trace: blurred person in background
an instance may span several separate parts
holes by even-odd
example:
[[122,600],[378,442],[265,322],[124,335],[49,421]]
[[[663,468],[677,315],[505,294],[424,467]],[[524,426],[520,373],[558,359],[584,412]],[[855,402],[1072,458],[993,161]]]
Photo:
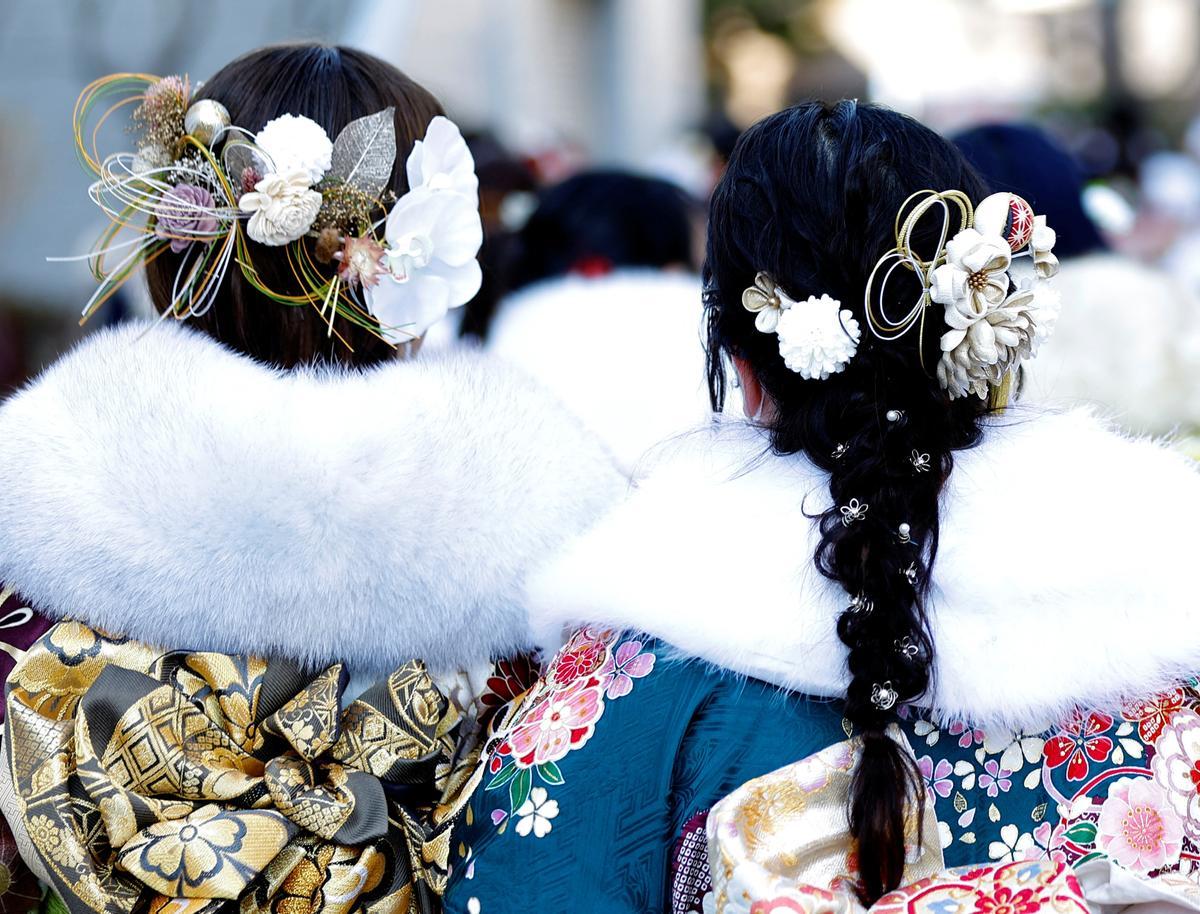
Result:
[[488,350],[524,369],[556,393],[612,449],[622,467],[629,471],[649,448],[704,421],[710,414],[704,383],[704,361],[701,340],[701,285],[694,266],[692,204],[680,188],[661,179],[618,171],[582,172],[542,192],[537,206],[517,238],[509,282],[512,292],[502,301],[484,337]]
[[996,124],[972,128],[953,139],[994,191],[1010,191],[1023,197],[1054,226],[1061,269],[1054,281],[1056,293],[1067,303],[1050,338],[1023,372],[1025,398],[1031,402],[1056,403],[1087,402],[1097,404],[1131,432],[1163,435],[1200,428],[1200,301],[1172,273],[1111,250],[1084,209],[1082,173],[1069,153],[1039,128],[1017,124]]
[[[166,319],[95,333],[0,408],[0,575],[7,692],[0,802],[26,862],[71,911],[133,912],[181,903],[256,911],[439,910],[449,831],[473,782],[472,735],[491,709],[529,684],[529,664],[507,659],[530,644],[521,586],[530,569],[613,501],[625,485],[603,447],[550,396],[513,370],[475,352],[407,359],[431,325],[478,290],[479,216],[471,154],[436,98],[393,67],[354,49],[303,44],[266,48],[230,62],[195,91],[186,78],[115,75],[85,89],[79,117],[112,104],[131,113],[138,151],[106,157],[80,144],[99,173],[97,200],[120,199],[117,215],[134,236],[116,255],[142,254],[154,305]],[[117,270],[96,295],[124,279]]]

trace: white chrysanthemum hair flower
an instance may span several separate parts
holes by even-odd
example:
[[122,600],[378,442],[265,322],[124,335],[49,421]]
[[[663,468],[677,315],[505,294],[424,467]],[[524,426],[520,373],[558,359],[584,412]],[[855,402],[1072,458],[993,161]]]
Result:
[[841,302],[823,293],[820,298],[811,295],[805,302],[787,302],[781,312],[776,327],[780,353],[789,369],[808,379],[825,380],[831,375],[842,371],[856,353],[861,336],[860,326],[850,310],[841,308]]
[[318,183],[332,165],[333,144],[324,129],[314,121],[306,117],[289,114],[285,114],[268,122],[256,136],[256,145],[270,157],[276,174],[291,175],[297,172],[304,172],[308,175],[310,186]]

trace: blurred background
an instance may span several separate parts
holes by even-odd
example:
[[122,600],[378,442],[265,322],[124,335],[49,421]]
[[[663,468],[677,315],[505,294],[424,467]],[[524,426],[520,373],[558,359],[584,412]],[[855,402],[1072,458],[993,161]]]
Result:
[[[654,266],[696,272],[705,200],[740,129],[795,100],[850,97],[890,104],[959,139],[997,187],[1025,193],[1058,226],[1065,287],[1085,302],[1067,301],[1062,325],[1067,338],[1036,381],[1046,395],[1095,398],[1120,412],[1134,431],[1190,431],[1200,422],[1200,318],[1193,303],[1200,287],[1200,4],[1197,0],[546,0],[343,0],[339,3],[209,0],[204,4],[153,0],[8,0],[0,40],[0,345],[0,393],[13,388],[85,332],[142,308],[134,284],[82,330],[76,319],[94,284],[84,264],[46,263],[47,255],[85,254],[102,226],[71,145],[70,112],[80,88],[97,76],[116,71],[188,74],[197,81],[242,52],[266,43],[308,38],[357,46],[389,60],[434,91],[470,137],[481,174],[487,280],[481,299],[440,332],[447,337],[488,335],[499,304],[519,285],[555,274],[601,275],[624,264],[605,241],[581,247],[542,274],[514,277],[516,243],[547,191],[570,177],[601,168],[657,178],[677,187],[693,230],[691,251]],[[1069,308],[1091,316],[1067,326]],[[996,123],[1015,131],[971,131]]]

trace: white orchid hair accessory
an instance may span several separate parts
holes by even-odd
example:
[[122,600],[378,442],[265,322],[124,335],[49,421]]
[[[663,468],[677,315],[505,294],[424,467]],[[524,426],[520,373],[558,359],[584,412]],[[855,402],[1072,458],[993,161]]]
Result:
[[[993,392],[1001,403],[1014,370],[1051,334],[1058,311],[1058,297],[1043,285],[1058,272],[1058,262],[1052,252],[1056,237],[1043,216],[1036,216],[1027,201],[1012,193],[996,193],[974,206],[961,190],[921,191],[904,202],[897,217],[896,246],[881,257],[870,274],[864,295],[864,310],[873,336],[884,341],[896,341],[918,327],[918,350],[924,367],[924,332],[927,308],[942,305],[947,330],[940,339],[941,354],[935,372],[940,385],[953,398],[975,395],[985,399]],[[887,283],[900,267],[918,279],[920,294],[902,315],[890,314],[884,302]],[[913,250],[913,236],[919,222],[936,209],[943,217],[937,249],[927,261]],[[1016,285],[1009,273],[1014,259],[1030,256],[1034,266],[1032,281]],[[948,236],[955,215],[959,228],[952,238]]]
[[[169,247],[179,258],[171,306],[165,313],[181,319],[205,313],[215,300],[227,271],[236,263],[246,280],[260,293],[287,306],[312,305],[328,323],[330,337],[337,335],[334,318],[341,318],[395,342],[416,339],[453,308],[469,302],[482,284],[477,257],[482,241],[477,179],[471,154],[458,128],[444,116],[435,116],[404,162],[410,190],[397,199],[390,186],[398,151],[393,107],[352,121],[333,139],[311,118],[287,113],[268,122],[257,134],[232,124],[229,113],[216,99],[195,99],[187,78],[118,74],[97,80],[85,89],[76,107],[75,136],[80,157],[97,176],[88,193],[112,222],[91,253],[79,259],[88,259],[101,284],[83,310],[85,320],[142,265]],[[137,150],[100,157],[89,121],[100,120],[134,101],[133,118]],[[285,247],[291,272],[301,284],[301,292],[272,290],[254,266],[255,246]],[[115,241],[119,231],[133,230],[132,240]],[[317,265],[337,263],[333,276]],[[104,261],[119,255],[115,266]]]
[[788,297],[768,273],[758,272],[754,285],[744,291],[742,297],[743,307],[756,314],[755,325],[760,332],[777,334],[780,355],[788,368],[807,380],[825,380],[833,374],[841,372],[855,355],[861,336],[860,326],[849,309],[843,309],[840,302],[825,294],[798,302]]

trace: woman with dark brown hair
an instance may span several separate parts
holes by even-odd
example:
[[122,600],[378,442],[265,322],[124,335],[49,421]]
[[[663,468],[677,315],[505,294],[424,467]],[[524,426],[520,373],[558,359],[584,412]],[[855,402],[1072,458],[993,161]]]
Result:
[[256,51],[229,64],[197,89],[185,79],[122,75],[93,84],[80,102],[80,122],[115,93],[132,98],[137,151],[103,157],[82,148],[98,175],[92,196],[133,240],[109,233],[94,307],[141,263],[162,320],[94,335],[0,408],[0,583],[19,613],[47,618],[45,636],[10,649],[0,802],[25,860],[72,911],[215,910],[236,901],[242,911],[435,910],[445,881],[448,833],[473,782],[472,733],[485,723],[480,695],[489,676],[505,698],[527,675],[511,657],[530,645],[521,595],[526,574],[612,502],[623,486],[604,449],[548,396],[516,373],[469,352],[406,360],[430,325],[477,290],[480,234],[473,165],[460,135],[429,92],[384,62],[350,49],[299,44]]

